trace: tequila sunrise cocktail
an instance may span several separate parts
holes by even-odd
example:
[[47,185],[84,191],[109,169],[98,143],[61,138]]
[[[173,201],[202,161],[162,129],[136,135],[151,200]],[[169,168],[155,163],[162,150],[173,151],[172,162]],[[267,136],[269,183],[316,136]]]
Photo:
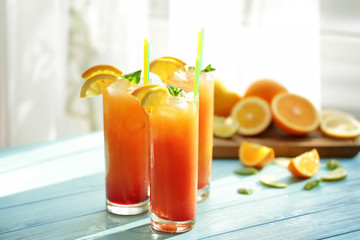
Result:
[[143,108],[135,97],[131,95],[132,91],[140,85],[130,85],[127,79],[119,79],[103,90],[104,131],[106,164],[106,187],[107,207],[108,211],[116,214],[127,215],[138,214],[148,210],[149,204],[149,164],[150,148],[149,139],[148,116]]
[[193,97],[179,97],[169,96],[153,107],[149,115],[151,147],[151,192],[150,196],[151,206],[151,224],[154,229],[166,232],[183,232],[191,230],[195,222],[197,197],[198,135],[198,104]]
[[[210,178],[211,176],[213,141],[213,127],[214,105],[214,78],[209,74],[205,72],[201,72],[199,82],[199,141],[198,164],[198,201],[200,202],[206,199],[209,195]],[[172,84],[177,85],[187,91],[193,91],[194,87],[194,71],[190,70],[184,72],[180,71],[175,73],[173,77],[168,80],[168,84]]]

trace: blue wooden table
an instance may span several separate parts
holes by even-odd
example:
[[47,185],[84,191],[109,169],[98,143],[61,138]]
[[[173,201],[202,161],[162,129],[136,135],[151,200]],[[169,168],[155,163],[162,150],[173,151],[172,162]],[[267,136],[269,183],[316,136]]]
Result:
[[[360,239],[360,154],[352,159],[339,159],[342,163],[342,167],[348,170],[348,177],[344,180],[336,182],[322,182],[320,186],[309,191],[302,190],[306,181],[291,176],[286,168],[272,163],[255,175],[249,176],[241,176],[234,174],[234,170],[243,167],[238,160],[213,160],[213,167],[210,198],[198,205],[197,222],[194,229],[184,234],[167,234],[154,231],[149,226],[149,213],[133,216],[119,216],[108,213],[105,209],[104,156],[102,131],[74,138],[42,144],[0,150],[0,239],[165,239],[169,238],[174,239]],[[264,186],[258,181],[263,174],[270,174],[289,185],[284,189],[275,189]],[[314,178],[319,178],[330,171],[326,169],[325,159],[322,159],[320,170]],[[253,188],[253,195],[242,195],[237,193],[237,189],[242,187]]]

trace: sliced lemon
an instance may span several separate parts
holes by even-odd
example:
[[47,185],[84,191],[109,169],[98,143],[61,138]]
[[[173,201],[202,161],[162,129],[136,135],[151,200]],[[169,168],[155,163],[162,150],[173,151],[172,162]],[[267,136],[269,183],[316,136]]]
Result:
[[237,132],[238,128],[238,124],[235,122],[234,122],[232,118],[227,118],[218,116],[214,116],[214,121],[213,130],[214,134],[216,137],[225,138],[229,138],[231,137]]
[[149,85],[144,85],[134,90],[132,93],[133,96],[138,98],[140,102],[141,102],[145,95],[148,93],[149,89],[157,87],[160,87],[160,85],[156,84],[147,84]]
[[343,179],[346,178],[347,174],[347,170],[346,170],[342,168],[336,168],[336,169],[327,174],[321,178],[324,181],[338,181]]
[[351,116],[345,115],[333,115],[323,120],[320,125],[320,128],[324,134],[331,137],[340,138],[354,138],[360,136],[360,123],[358,120]]
[[355,118],[354,116],[346,112],[340,110],[332,109],[322,109],[320,113],[321,121],[325,121],[327,119],[331,117],[338,116],[343,116]]
[[148,89],[148,90],[141,100],[140,103],[141,105],[149,110],[148,108],[158,105],[162,100],[169,96],[169,94],[167,88],[160,86],[161,87],[156,87]]
[[176,58],[172,57],[162,57],[155,60],[150,63],[150,72],[151,72],[157,75],[162,81],[162,82],[166,83],[168,78],[172,76],[174,72],[181,70],[185,70],[186,63]]
[[83,85],[80,92],[80,96],[81,98],[99,95],[100,94],[102,94],[104,88],[115,81],[118,80],[118,77],[112,74],[99,74],[93,76],[86,80],[86,81]]
[[88,79],[94,76],[102,74],[110,74],[115,76],[120,77],[121,74],[123,74],[123,72],[117,68],[111,65],[99,64],[101,65],[96,65],[91,67],[84,72],[81,76],[83,78]]

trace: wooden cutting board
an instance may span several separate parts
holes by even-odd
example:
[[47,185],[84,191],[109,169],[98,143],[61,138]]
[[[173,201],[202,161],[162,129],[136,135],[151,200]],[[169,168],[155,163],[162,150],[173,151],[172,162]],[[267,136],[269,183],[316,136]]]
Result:
[[242,141],[244,140],[261,144],[274,148],[276,157],[293,157],[315,148],[317,149],[321,158],[329,158],[333,157],[344,158],[353,158],[360,150],[359,138],[349,139],[340,139],[330,138],[323,135],[320,130],[313,132],[306,136],[298,137],[288,135],[279,129],[273,124],[266,131],[259,135],[251,137],[236,135],[229,139],[223,139],[214,137],[213,156],[215,158],[234,158],[238,159],[238,151]]

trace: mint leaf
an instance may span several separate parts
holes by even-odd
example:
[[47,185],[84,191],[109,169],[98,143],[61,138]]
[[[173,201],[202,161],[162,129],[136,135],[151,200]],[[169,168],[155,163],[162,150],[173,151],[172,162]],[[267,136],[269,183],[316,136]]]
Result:
[[130,73],[122,75],[120,76],[124,79],[128,79],[130,83],[130,84],[134,85],[139,83],[140,81],[141,74],[142,70],[140,70]]
[[202,70],[200,71],[207,72],[211,72],[216,70],[216,69],[211,67],[211,64],[210,64],[207,66]]
[[183,89],[176,87],[178,86],[172,85],[168,85],[168,91],[170,95],[177,97],[184,97]]

